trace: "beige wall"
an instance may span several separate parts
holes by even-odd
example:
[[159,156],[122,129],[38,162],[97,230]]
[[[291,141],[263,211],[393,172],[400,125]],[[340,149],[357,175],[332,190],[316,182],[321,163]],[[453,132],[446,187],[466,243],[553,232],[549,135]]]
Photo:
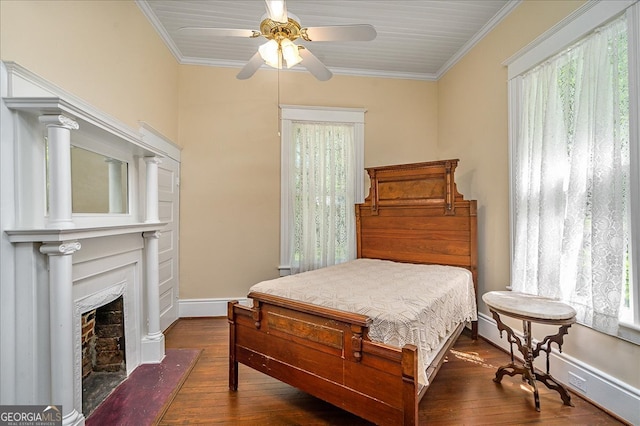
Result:
[[[278,86],[277,71],[259,70],[253,78],[243,81],[234,78],[238,70],[197,66],[183,66],[180,70],[180,140],[183,147],[181,197],[181,298],[244,297],[252,284],[262,280],[277,277],[279,260],[280,168],[280,140],[278,134]],[[317,82],[309,73],[283,72],[280,76],[280,104],[366,108],[365,151],[365,164],[370,166],[431,160],[436,157],[437,125],[437,84],[432,82],[337,76],[327,82]]]
[[[24,1],[0,0],[0,59],[16,62],[136,129],[141,119],[183,146],[181,216],[181,298],[243,297],[251,283],[277,275],[279,244],[279,139],[277,135],[277,72],[261,70],[247,82],[234,79],[238,70],[178,65],[136,5],[127,1]],[[458,174],[459,190],[467,197],[479,200],[480,291],[503,289],[509,279],[508,176],[506,70],[500,63],[579,6],[581,1],[525,1],[437,83],[427,82],[338,76],[322,84],[305,73],[287,72],[280,77],[281,104],[366,107],[365,165],[369,166],[460,157]],[[565,352],[635,387],[640,387],[640,347],[575,325],[565,345]]]
[[[503,62],[582,4],[582,1],[538,1],[526,0],[445,75],[438,82],[438,153],[441,158],[460,157],[459,190],[468,198],[477,198],[479,207],[479,291],[504,290],[509,281],[509,202],[507,72]],[[565,353],[635,387],[640,387],[640,347],[575,324],[571,329],[563,349]],[[489,313],[482,302],[479,310]],[[538,338],[545,336],[540,330]],[[518,329],[520,324],[513,323]]]
[[173,141],[177,140],[177,83],[178,63],[134,2],[115,0],[87,1],[28,1],[0,0],[0,60],[15,62],[118,119],[137,131],[140,121],[144,121]]

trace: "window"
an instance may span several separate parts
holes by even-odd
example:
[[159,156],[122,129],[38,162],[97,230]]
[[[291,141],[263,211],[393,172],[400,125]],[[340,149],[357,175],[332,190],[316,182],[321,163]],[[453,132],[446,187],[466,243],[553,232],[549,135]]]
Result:
[[332,109],[305,107],[282,107],[281,232],[281,275],[306,271],[351,260],[355,257],[355,220],[354,205],[363,201],[364,172],[363,161],[363,141],[364,111],[351,109]]
[[638,5],[633,2],[600,2],[588,4],[582,14],[509,62],[511,175],[512,289],[560,299],[572,305],[578,311],[578,322],[604,332],[640,341],[633,331],[639,325],[638,280],[638,223],[640,199],[638,144]]

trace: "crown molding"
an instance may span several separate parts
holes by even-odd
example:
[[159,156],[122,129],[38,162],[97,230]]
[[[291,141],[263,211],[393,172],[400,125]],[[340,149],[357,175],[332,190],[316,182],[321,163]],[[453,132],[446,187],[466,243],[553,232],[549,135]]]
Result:
[[435,75],[437,80],[439,79],[458,62],[505,18],[517,7],[518,7],[523,0],[514,0],[509,2],[488,22],[483,26],[479,32],[475,34],[473,38],[471,39],[442,66]]
[[[418,80],[433,81],[437,80],[436,74],[430,73],[416,73],[394,72],[375,70],[340,68],[329,68],[334,75],[340,75],[362,77]],[[195,65],[228,68],[243,68],[247,63],[242,61],[220,60],[210,60],[199,58],[181,58],[179,64],[186,65]],[[281,72],[309,72],[303,67],[298,65],[290,69],[282,69]],[[271,70],[275,69],[265,64],[259,69]]]
[[437,81],[438,78],[436,74],[430,73],[393,72],[389,71],[343,68],[329,68],[335,75],[345,75],[363,77],[373,77],[380,78],[399,79],[418,80],[431,81]]
[[180,51],[164,28],[155,14],[149,6],[147,0],[135,0],[135,4],[139,7],[145,16],[150,22],[152,26],[160,36],[163,41],[180,64],[182,62],[182,56]]

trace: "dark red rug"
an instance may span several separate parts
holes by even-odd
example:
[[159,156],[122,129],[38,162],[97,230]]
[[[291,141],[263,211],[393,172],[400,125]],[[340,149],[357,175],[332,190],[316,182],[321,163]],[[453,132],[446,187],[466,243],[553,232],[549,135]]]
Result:
[[142,426],[156,424],[161,418],[196,363],[201,353],[201,349],[167,349],[163,361],[159,364],[143,364],[136,368],[127,379],[117,386],[111,394],[94,411],[86,420],[86,426],[100,426],[104,425],[115,426]]

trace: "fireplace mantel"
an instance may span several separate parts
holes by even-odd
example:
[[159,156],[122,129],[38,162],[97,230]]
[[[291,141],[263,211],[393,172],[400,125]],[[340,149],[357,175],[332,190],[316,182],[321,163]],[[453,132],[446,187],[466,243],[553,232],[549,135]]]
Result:
[[163,228],[166,224],[165,222],[156,222],[152,223],[138,223],[123,225],[103,226],[76,228],[66,228],[54,229],[50,228],[38,229],[15,229],[5,230],[9,237],[9,241],[13,243],[38,242],[44,243],[53,242],[59,242],[112,236],[136,233],[141,233],[153,231],[158,231]]
[[[145,138],[148,132],[137,132],[80,99],[12,62],[0,62],[0,119],[4,125],[0,130],[0,198],[3,204],[0,215],[0,297],[14,302],[3,305],[0,313],[2,354],[0,361],[3,377],[0,386],[0,405],[62,405],[63,425],[83,425],[81,386],[78,369],[79,311],[115,294],[122,294],[126,308],[125,328],[127,351],[127,373],[143,363],[158,363],[164,358],[164,336],[160,329],[159,288],[159,233],[167,224],[159,220],[158,191],[158,165],[163,158],[173,156],[178,148],[159,138]],[[78,201],[72,179],[72,153],[75,149],[92,151],[100,156],[110,172],[100,182],[109,182],[107,210],[74,210],[74,200]],[[127,180],[118,194],[113,194],[113,201],[126,197],[120,209],[112,208],[112,183],[124,182],[123,174]],[[90,168],[73,174],[86,184]],[[119,171],[110,165],[127,164]],[[85,159],[78,163],[94,164]]]

